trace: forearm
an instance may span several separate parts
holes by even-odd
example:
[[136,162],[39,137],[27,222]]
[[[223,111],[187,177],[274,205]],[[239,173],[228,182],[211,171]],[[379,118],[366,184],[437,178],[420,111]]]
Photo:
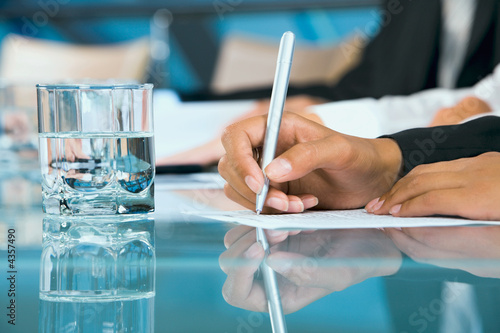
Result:
[[405,174],[412,170],[416,165],[433,163],[443,161],[448,161],[468,157],[473,157],[491,151],[500,151],[500,117],[488,116],[459,125],[413,129],[382,137],[385,138],[390,138],[396,141],[402,153],[403,163],[402,173]]

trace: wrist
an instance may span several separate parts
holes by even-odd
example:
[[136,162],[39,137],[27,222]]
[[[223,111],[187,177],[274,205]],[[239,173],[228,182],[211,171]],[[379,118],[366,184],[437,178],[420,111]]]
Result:
[[387,138],[374,139],[376,150],[378,154],[383,167],[386,172],[386,179],[389,184],[387,185],[391,186],[401,178],[403,169],[403,159],[402,152],[399,146],[395,140]]

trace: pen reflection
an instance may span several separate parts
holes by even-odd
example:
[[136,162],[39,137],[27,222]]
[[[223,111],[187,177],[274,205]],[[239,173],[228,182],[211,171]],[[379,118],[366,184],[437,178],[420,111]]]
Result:
[[155,261],[154,220],[146,214],[114,217],[71,217],[47,216],[43,221],[43,239],[40,278],[40,303],[39,332],[154,332]]

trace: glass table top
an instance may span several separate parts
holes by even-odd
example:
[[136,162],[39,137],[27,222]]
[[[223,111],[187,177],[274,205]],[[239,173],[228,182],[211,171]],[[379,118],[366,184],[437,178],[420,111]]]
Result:
[[[0,179],[0,309],[0,332],[272,332],[259,268],[261,249],[251,248],[255,241],[255,230],[249,227],[206,219],[184,212],[242,209],[225,197],[217,182],[180,187],[181,181],[158,175],[155,192],[156,210],[155,214],[100,218],[81,217],[65,218],[42,215],[37,171],[21,173],[4,175]],[[288,332],[500,332],[500,321],[497,311],[500,300],[500,255],[498,238],[500,227],[469,226],[465,227],[415,228],[409,230],[345,229],[268,234],[273,250],[267,262],[277,273]]]

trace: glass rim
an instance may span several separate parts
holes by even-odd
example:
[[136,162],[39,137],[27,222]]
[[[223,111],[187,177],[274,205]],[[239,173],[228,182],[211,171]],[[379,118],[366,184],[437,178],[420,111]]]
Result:
[[151,83],[136,84],[122,83],[111,84],[109,83],[91,83],[73,84],[69,84],[62,83],[58,84],[36,84],[37,90],[90,90],[116,90],[123,89],[142,90],[146,90],[151,89],[155,86]]

